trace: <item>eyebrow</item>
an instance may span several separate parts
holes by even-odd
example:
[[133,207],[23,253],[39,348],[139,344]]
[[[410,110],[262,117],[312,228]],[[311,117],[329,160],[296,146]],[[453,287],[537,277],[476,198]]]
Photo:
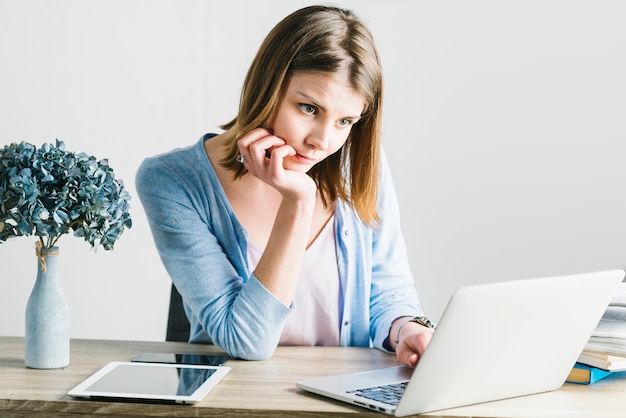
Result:
[[[326,111],[326,108],[322,105],[317,102],[314,98],[302,92],[298,91],[296,91],[296,93],[303,97],[307,99],[315,106],[319,108],[324,111]],[[344,116],[345,119],[350,119],[357,120],[361,118],[363,116],[360,114],[357,116]]]

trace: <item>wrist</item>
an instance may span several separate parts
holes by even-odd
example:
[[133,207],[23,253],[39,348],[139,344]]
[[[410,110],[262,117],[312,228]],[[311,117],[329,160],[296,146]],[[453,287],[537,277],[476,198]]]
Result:
[[396,335],[394,341],[397,346],[401,338],[400,337],[402,329],[408,324],[415,323],[427,328],[437,329],[434,323],[424,316],[413,317],[408,319],[402,320],[399,326],[398,326]]
[[390,325],[387,338],[385,340],[386,345],[383,347],[392,352],[396,350],[396,337],[398,334],[398,328],[408,320],[412,318],[411,316],[400,316],[391,321]]

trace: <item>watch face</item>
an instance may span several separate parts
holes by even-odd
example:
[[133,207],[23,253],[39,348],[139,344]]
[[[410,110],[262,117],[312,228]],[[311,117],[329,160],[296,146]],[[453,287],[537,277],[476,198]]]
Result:
[[414,318],[415,322],[416,322],[426,327],[435,329],[436,327],[436,325],[426,317],[422,316],[423,317],[418,317]]

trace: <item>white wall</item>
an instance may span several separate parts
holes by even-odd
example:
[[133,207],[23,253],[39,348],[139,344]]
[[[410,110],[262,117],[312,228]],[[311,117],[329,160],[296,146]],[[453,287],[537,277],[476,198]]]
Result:
[[[626,3],[620,0],[368,1],[337,1],[357,10],[369,24],[376,36],[386,73],[385,146],[393,168],[412,265],[425,309],[438,320],[452,291],[463,284],[626,267],[626,77]],[[132,195],[134,227],[122,235],[113,252],[92,252],[84,241],[67,235],[61,239],[61,277],[71,310],[71,336],[77,338],[160,340],[164,338],[170,282],[157,256],[134,184],[135,169],[144,157],[193,143],[204,133],[234,116],[243,75],[264,35],[282,16],[311,1],[276,0],[272,1],[126,0],[0,0],[0,144],[24,140],[37,144],[63,139],[70,150],[83,150],[100,158],[107,158]],[[36,274],[33,237],[12,240],[0,245],[0,335],[24,335],[24,308]]]

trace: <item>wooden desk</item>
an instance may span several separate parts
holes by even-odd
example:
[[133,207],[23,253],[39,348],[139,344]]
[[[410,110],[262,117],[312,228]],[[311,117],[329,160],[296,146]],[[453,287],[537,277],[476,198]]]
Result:
[[[279,347],[271,360],[256,362],[229,360],[230,372],[207,396],[200,404],[194,406],[104,402],[71,399],[66,392],[111,360],[127,361],[142,352],[220,353],[218,349],[212,346],[181,343],[84,340],[71,340],[71,365],[64,369],[52,370],[27,369],[24,364],[24,338],[12,337],[0,337],[0,417],[75,417],[81,415],[116,417],[154,416],[167,417],[310,417],[325,416],[334,417],[385,416],[374,412],[318,397],[299,390],[294,386],[297,380],[315,376],[378,368],[397,364],[394,356],[387,355],[377,350],[359,348]],[[626,417],[626,374],[618,374],[589,386],[567,384],[557,391],[420,415],[427,417],[582,417]]]

